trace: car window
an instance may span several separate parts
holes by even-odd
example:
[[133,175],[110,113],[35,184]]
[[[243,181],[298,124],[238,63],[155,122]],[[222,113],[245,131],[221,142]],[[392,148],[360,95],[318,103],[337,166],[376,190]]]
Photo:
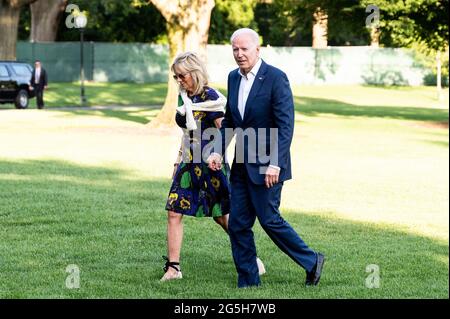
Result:
[[12,65],[12,67],[15,73],[19,76],[30,76],[31,78],[31,71],[27,67],[26,65],[22,65],[18,64],[16,65]]
[[9,75],[8,70],[7,70],[5,65],[0,65],[0,77],[9,77]]

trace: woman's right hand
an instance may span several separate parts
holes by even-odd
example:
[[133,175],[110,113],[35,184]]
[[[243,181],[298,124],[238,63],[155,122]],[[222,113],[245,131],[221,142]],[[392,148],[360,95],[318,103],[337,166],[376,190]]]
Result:
[[223,117],[219,118],[218,118],[214,120],[215,126],[219,129],[221,128],[223,119],[225,118]]

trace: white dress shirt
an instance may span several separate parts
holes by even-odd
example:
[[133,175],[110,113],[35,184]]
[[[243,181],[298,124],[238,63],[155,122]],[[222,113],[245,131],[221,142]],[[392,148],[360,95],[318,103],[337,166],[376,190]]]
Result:
[[38,84],[39,82],[41,70],[40,68],[36,68],[35,73],[35,83]]
[[250,72],[249,72],[245,76],[240,70],[238,71],[241,77],[241,80],[239,88],[238,103],[238,108],[241,115],[241,118],[244,119],[245,107],[245,105],[256,76],[259,70],[262,63],[262,59],[259,59]]

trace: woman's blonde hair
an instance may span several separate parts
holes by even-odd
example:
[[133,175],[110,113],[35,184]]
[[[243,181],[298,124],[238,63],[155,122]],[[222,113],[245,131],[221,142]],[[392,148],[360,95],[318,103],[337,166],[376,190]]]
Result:
[[193,79],[195,91],[191,94],[195,95],[203,93],[204,87],[208,85],[208,76],[205,64],[199,57],[196,53],[192,52],[185,52],[178,55],[175,59],[170,69],[175,73],[177,73],[176,70],[181,73],[189,73]]

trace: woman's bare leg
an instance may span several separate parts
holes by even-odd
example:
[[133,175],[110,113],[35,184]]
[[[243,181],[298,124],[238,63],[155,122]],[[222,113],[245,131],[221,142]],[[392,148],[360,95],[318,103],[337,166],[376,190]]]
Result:
[[[167,239],[168,253],[168,257],[170,262],[180,262],[180,255],[183,237],[183,228],[182,217],[183,215],[172,211],[168,211]],[[173,268],[169,267],[164,277],[169,278],[177,275],[177,271]]]

